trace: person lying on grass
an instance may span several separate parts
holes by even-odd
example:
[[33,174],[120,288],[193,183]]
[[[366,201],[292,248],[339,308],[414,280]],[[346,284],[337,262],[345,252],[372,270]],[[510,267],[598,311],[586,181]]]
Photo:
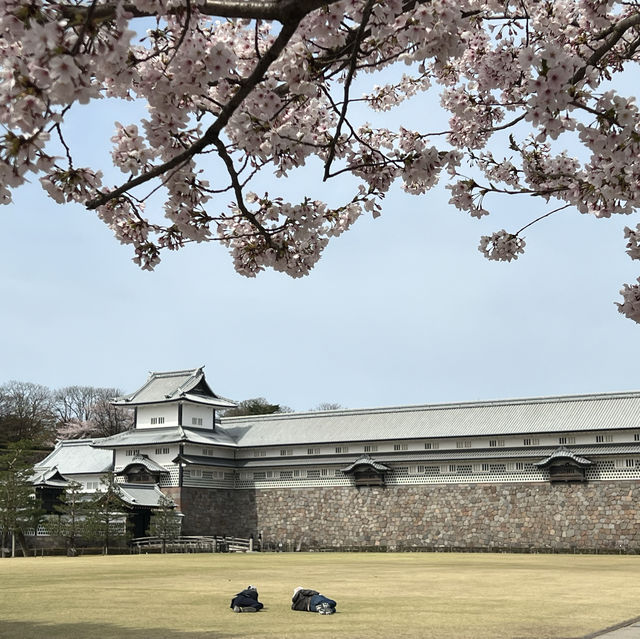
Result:
[[326,597],[315,590],[303,588],[299,586],[294,589],[291,608],[292,610],[301,611],[316,612],[320,614],[335,614],[337,605],[335,601]]
[[263,604],[258,601],[258,592],[255,586],[249,585],[248,587],[235,595],[231,601],[230,608],[232,608],[234,612],[238,613],[243,612],[256,612],[263,608]]

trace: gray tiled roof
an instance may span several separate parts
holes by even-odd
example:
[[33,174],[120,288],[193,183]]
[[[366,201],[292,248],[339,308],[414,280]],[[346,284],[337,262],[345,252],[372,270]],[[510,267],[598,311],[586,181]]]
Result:
[[124,474],[129,467],[133,465],[140,465],[144,466],[147,470],[153,473],[166,473],[170,472],[152,460],[146,455],[134,455],[131,459],[126,465],[118,474]]
[[216,467],[224,467],[235,468],[236,465],[234,460],[229,458],[209,457],[194,455],[179,455],[171,461],[176,464],[182,462],[187,464]]
[[37,472],[30,477],[30,482],[35,486],[45,486],[62,488],[66,488],[70,482],[61,475],[56,467],[53,467]]
[[100,473],[108,472],[113,469],[113,455],[111,451],[93,447],[94,439],[85,439],[81,440],[63,440],[58,442],[54,450],[33,468],[37,472],[56,467],[63,476]]
[[216,428],[216,431],[175,426],[171,427],[134,429],[95,441],[94,445],[103,448],[112,448],[184,442],[207,445],[234,445],[235,443],[227,433]]
[[202,367],[196,369],[188,370],[164,372],[152,372],[143,386],[133,393],[113,399],[113,404],[121,406],[130,406],[171,402],[181,399],[222,408],[227,408],[237,406],[234,402],[216,395],[207,384]]
[[363,455],[357,459],[347,467],[341,469],[343,473],[348,473],[352,472],[357,468],[361,466],[367,466],[379,471],[388,471],[391,469],[389,467],[375,460],[368,455]]
[[640,392],[538,398],[353,410],[336,410],[324,412],[280,414],[222,419],[222,428],[242,446],[270,446],[337,442],[483,436],[498,435],[590,431],[605,429],[640,429]]
[[142,484],[120,483],[116,485],[119,489],[121,498],[127,503],[133,506],[158,507],[160,500],[164,495],[157,485],[153,484]]
[[534,464],[535,466],[544,467],[546,466],[555,459],[571,459],[579,465],[582,466],[587,466],[593,463],[589,460],[579,455],[563,446],[558,448],[550,455],[544,459]]

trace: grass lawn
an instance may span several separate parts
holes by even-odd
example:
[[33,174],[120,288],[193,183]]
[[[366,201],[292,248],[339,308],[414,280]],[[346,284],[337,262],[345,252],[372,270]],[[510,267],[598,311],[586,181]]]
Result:
[[[0,559],[0,636],[4,639],[223,639],[239,638],[469,639],[533,639],[579,637],[640,615],[640,557],[630,556],[409,553],[396,554],[286,553],[282,554],[190,554]],[[291,611],[289,605],[294,586],[312,587],[337,600],[338,614],[327,616]],[[265,609],[257,614],[234,614],[229,608],[230,597],[250,583],[257,586]]]

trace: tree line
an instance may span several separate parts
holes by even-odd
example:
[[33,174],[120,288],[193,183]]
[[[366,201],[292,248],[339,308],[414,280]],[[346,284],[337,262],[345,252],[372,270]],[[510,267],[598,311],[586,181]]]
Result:
[[132,424],[132,415],[129,411],[115,408],[109,401],[123,392],[116,388],[84,386],[69,386],[55,390],[39,384],[19,381],[10,381],[0,386],[0,447],[5,447],[8,443],[29,440],[37,447],[46,449],[52,446],[56,439],[67,439],[101,437],[113,435],[128,429]]

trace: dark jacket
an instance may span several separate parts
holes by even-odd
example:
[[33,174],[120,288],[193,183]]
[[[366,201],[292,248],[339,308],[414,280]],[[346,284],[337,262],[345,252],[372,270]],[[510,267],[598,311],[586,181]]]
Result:
[[311,589],[301,589],[294,594],[292,601],[291,609],[299,611],[310,611],[310,602],[312,596],[320,594],[319,592]]
[[230,608],[234,608],[234,606],[243,607],[253,607],[259,610],[263,608],[263,604],[258,601],[258,591],[255,589],[246,589],[235,595],[231,601]]

